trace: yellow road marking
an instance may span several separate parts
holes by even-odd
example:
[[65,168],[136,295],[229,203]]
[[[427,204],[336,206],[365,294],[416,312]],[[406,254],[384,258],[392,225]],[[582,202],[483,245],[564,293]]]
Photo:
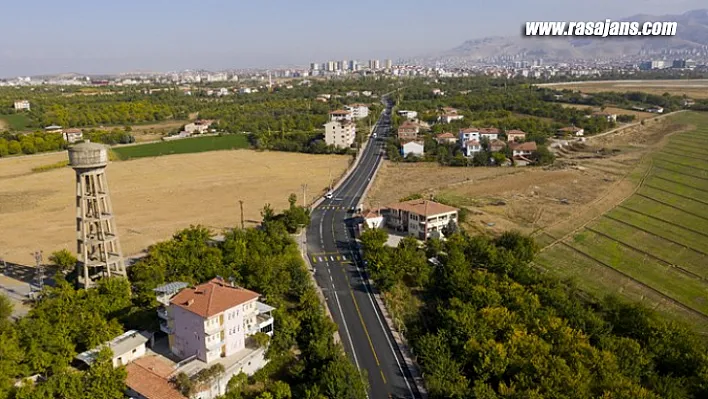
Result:
[[336,256],[336,260],[339,261],[341,260],[341,257],[340,256]]
[[380,366],[380,362],[379,361],[376,353],[373,346],[373,343],[370,336],[365,324],[363,317],[358,306],[358,304],[354,296],[353,292],[350,287],[350,293],[361,322],[369,343],[376,362],[378,366]]
[[388,383],[387,382],[382,370],[380,370],[382,379],[383,379],[384,384]]
[[316,257],[314,256],[312,256],[313,263],[316,263],[317,261]]

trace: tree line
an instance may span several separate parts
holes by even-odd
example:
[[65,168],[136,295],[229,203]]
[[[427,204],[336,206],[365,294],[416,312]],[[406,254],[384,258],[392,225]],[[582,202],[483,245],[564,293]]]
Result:
[[513,232],[490,238],[457,232],[449,235],[446,242],[430,239],[422,247],[415,239],[407,238],[396,248],[385,247],[386,232],[374,229],[363,232],[361,239],[369,274],[383,292],[385,299],[412,345],[431,398],[638,398],[702,398],[708,396],[708,357],[706,344],[684,326],[663,320],[646,308],[610,297],[598,299],[581,292],[570,283],[539,272],[531,264],[538,248],[532,239]]
[[[241,374],[229,381],[228,399],[307,398],[365,398],[367,382],[332,338],[337,326],[326,316],[292,233],[309,223],[308,211],[295,205],[297,198],[292,194],[289,208],[278,215],[267,205],[262,212],[265,221],[258,228],[234,229],[226,233],[224,241],[215,244],[211,239],[213,233],[204,227],[194,226],[177,232],[171,239],[154,245],[148,249],[148,255],[129,269],[129,279],[112,279],[100,282],[97,288],[77,290],[69,282],[76,280],[75,271],[57,273],[57,286],[45,289],[26,317],[14,323],[8,319],[12,309],[4,296],[0,298],[0,398],[26,399],[73,398],[124,398],[126,372],[123,367],[113,369],[109,353],[104,353],[87,371],[76,371],[69,366],[76,354],[96,346],[131,328],[158,331],[154,287],[170,281],[183,281],[193,284],[202,283],[218,275],[262,294],[262,300],[274,307],[275,328],[266,353],[269,364],[251,377]],[[64,270],[71,270],[75,261],[67,251],[60,251],[52,257],[53,262],[63,265]],[[40,373],[47,378],[34,385],[14,386],[14,380]]]

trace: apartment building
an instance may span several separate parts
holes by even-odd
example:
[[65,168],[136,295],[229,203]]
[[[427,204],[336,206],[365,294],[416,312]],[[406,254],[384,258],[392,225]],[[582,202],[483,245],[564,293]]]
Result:
[[28,100],[17,100],[19,101],[14,101],[14,109],[20,111],[18,110],[23,110],[30,111],[31,108]]
[[520,141],[518,142],[524,141],[526,137],[526,133],[520,130],[511,129],[511,130],[506,131],[507,141],[509,142]]
[[409,121],[405,121],[398,127],[397,134],[399,140],[405,141],[412,140],[416,140],[420,131],[419,125]]
[[174,355],[184,358],[192,356],[208,364],[223,357],[228,357],[245,349],[245,341],[248,336],[261,332],[272,335],[273,329],[273,319],[270,312],[275,309],[258,301],[259,294],[249,290],[234,286],[219,278],[215,278],[208,282],[192,288],[184,288],[169,301],[166,314],[170,350]]
[[459,134],[459,141],[461,145],[462,150],[465,157],[471,157],[477,152],[481,151],[480,136],[480,129],[472,127],[468,128],[460,129]]
[[356,127],[353,122],[347,120],[343,121],[331,121],[325,124],[325,143],[339,148],[349,148],[355,142],[356,136]]
[[429,200],[420,199],[416,199],[386,206],[385,219],[387,224],[392,228],[396,230],[406,232],[410,235],[422,240],[431,237],[431,233],[440,232],[452,221],[457,224],[459,209]]
[[342,122],[347,121],[351,121],[353,116],[351,111],[346,110],[336,110],[329,113],[330,117],[330,121],[338,121]]
[[352,119],[361,119],[365,118],[369,116],[369,109],[367,104],[355,103],[357,104],[353,104],[345,106],[345,110],[350,112]]

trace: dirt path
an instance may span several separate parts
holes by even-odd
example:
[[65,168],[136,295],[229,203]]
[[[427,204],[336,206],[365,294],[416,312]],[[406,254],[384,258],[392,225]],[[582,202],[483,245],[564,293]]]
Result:
[[[633,127],[640,125],[642,121],[638,121],[630,124],[621,126],[606,132],[595,135],[588,137],[588,141],[592,142],[594,139],[612,134],[619,133],[624,130]],[[664,114],[651,118],[644,119],[643,121],[652,121],[650,122],[656,121],[669,116],[684,112],[687,110],[681,110],[675,111],[670,113]]]
[[4,131],[9,129],[9,125],[7,123],[4,119],[0,118],[0,131]]

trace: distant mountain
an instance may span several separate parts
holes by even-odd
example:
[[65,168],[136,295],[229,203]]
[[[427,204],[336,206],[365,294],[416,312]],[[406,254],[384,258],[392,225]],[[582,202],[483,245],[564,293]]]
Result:
[[680,50],[702,49],[705,53],[708,49],[708,9],[690,11],[680,15],[651,16],[642,14],[622,19],[619,21],[637,21],[641,23],[649,21],[676,21],[678,24],[676,36],[670,37],[618,37],[596,38],[561,37],[527,37],[520,35],[516,37],[490,37],[466,41],[458,47],[436,54],[433,58],[462,58],[472,60],[479,60],[502,56],[523,55],[527,58],[541,58],[548,61],[556,60],[611,58],[656,53],[666,49]]

